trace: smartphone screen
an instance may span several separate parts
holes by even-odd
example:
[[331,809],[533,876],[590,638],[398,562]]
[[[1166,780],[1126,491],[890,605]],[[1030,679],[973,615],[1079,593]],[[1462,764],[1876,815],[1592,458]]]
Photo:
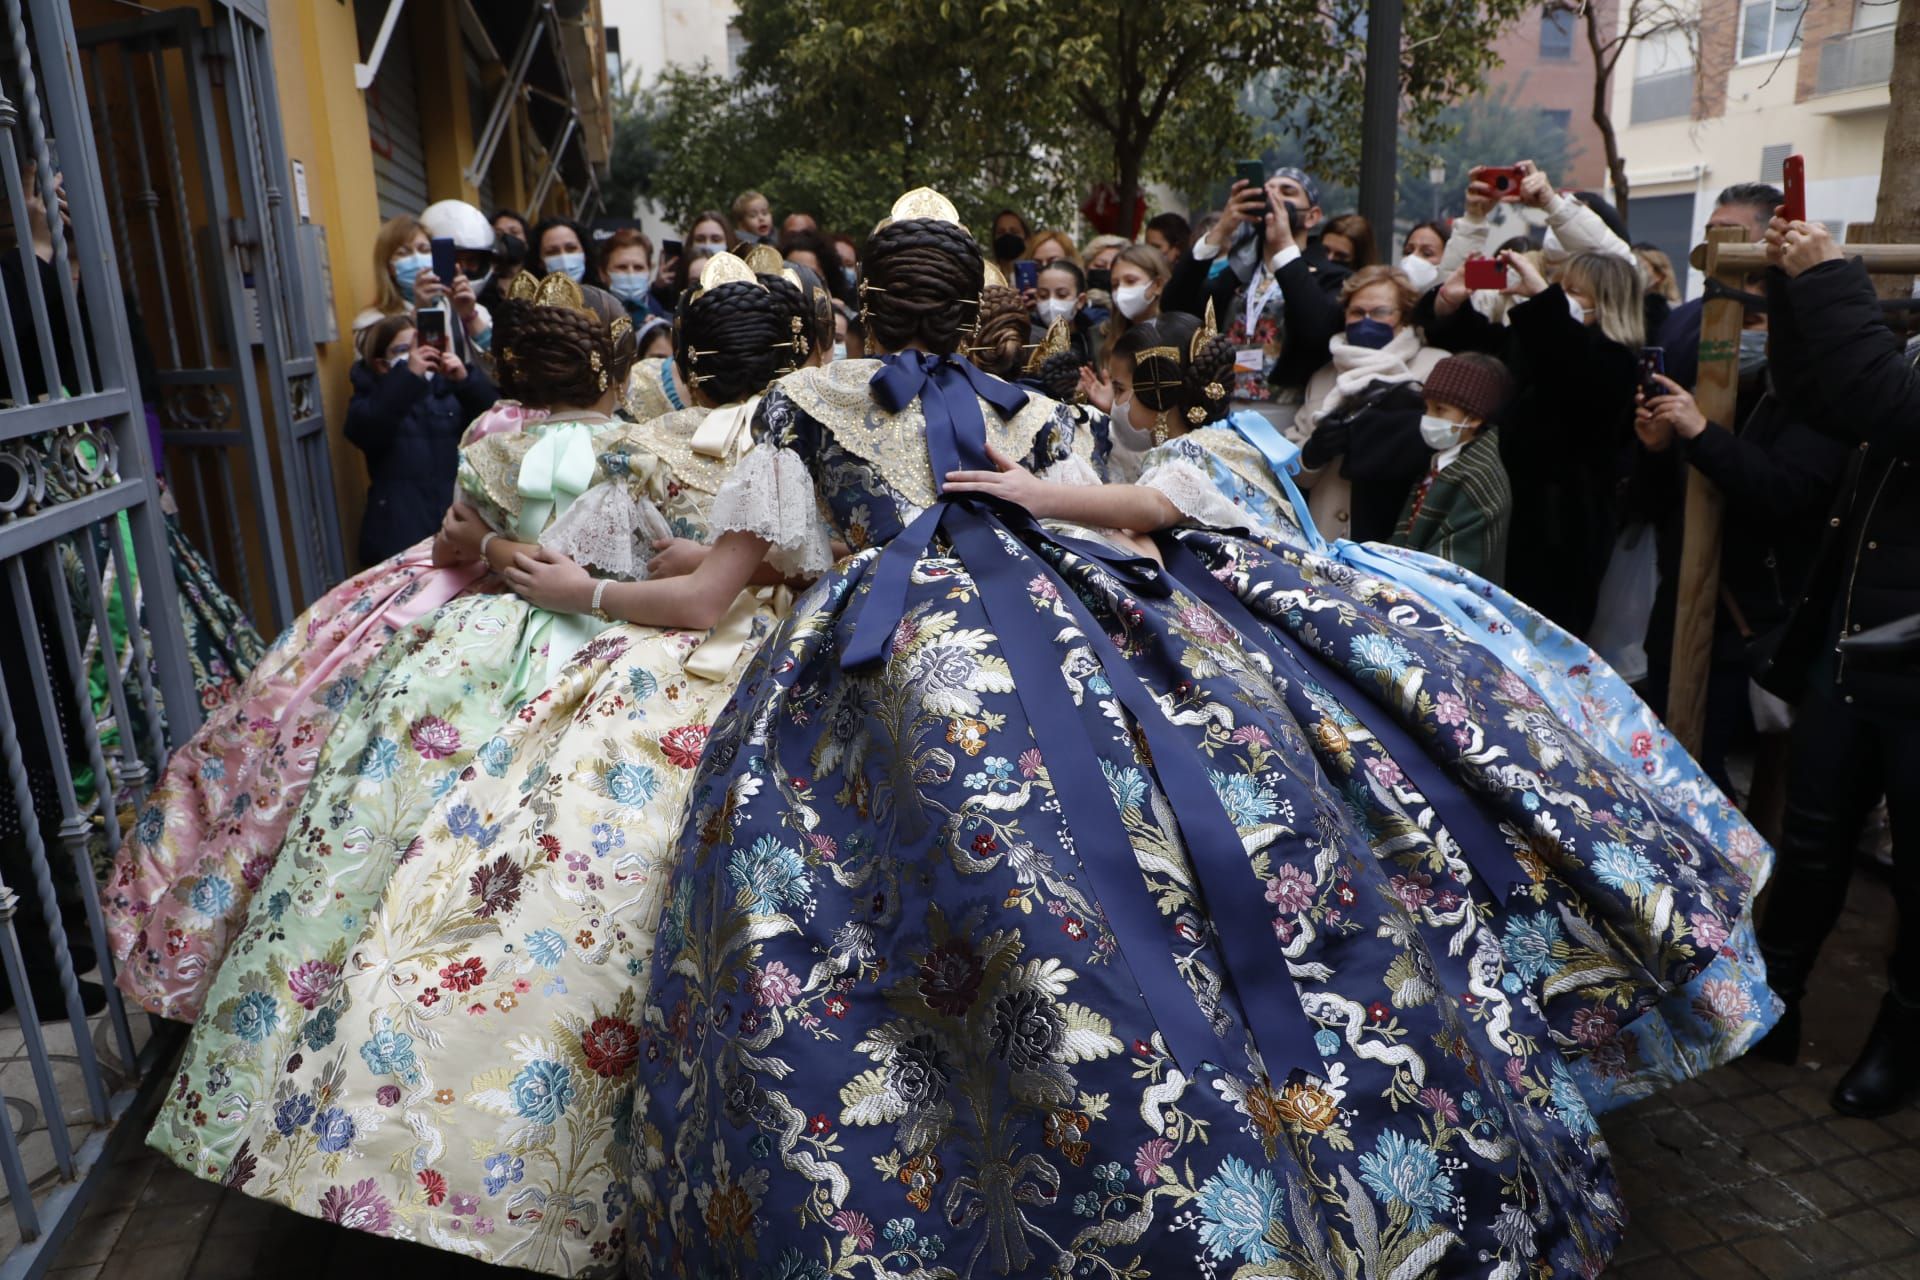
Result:
[[444,237],[431,239],[432,269],[438,281],[443,285],[450,287],[458,271],[456,249],[453,239]]
[[1087,288],[1091,291],[1111,292],[1111,270],[1107,268],[1098,268],[1088,270],[1086,277]]
[[416,341],[444,352],[447,345],[448,332],[446,311],[438,306],[418,310],[415,315]]
[[683,256],[684,248],[682,242],[678,240],[663,240],[661,248],[663,258],[677,258]]
[[1664,349],[1660,347],[1642,347],[1639,358],[1642,396],[1650,400],[1657,396],[1668,394],[1667,389],[1655,380],[1654,375],[1665,373]]
[[1036,260],[1022,259],[1014,263],[1015,285],[1016,290],[1024,291],[1037,288],[1037,279],[1040,269]]

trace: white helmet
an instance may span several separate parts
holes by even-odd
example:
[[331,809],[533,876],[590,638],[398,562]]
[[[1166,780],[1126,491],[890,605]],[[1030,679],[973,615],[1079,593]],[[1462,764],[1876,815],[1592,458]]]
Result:
[[494,247],[496,236],[493,226],[479,209],[466,201],[448,199],[436,202],[425,209],[419,219],[420,226],[430,238],[451,238],[459,251],[491,252]]

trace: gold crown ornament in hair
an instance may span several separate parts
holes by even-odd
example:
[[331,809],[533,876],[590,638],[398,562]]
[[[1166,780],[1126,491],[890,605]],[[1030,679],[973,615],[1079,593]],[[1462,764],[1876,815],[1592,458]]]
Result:
[[1193,363],[1199,360],[1206,345],[1218,335],[1214,302],[1210,297],[1207,302],[1202,325],[1196,331],[1191,342],[1189,352],[1189,362]]
[[948,198],[931,188],[922,186],[904,194],[893,204],[888,221],[902,221],[912,219],[924,219],[960,225],[958,210]]
[[983,288],[1011,288],[1004,274],[993,261],[987,259],[984,263],[984,279]]
[[1026,371],[1030,373],[1037,372],[1049,358],[1069,352],[1071,348],[1069,321],[1063,317],[1049,326],[1042,342],[1035,347],[1025,366]]
[[780,275],[784,264],[784,259],[777,249],[764,243],[756,243],[746,250],[743,256],[746,263],[757,275]]
[[526,302],[533,302],[537,295],[540,281],[531,271],[521,270],[515,274],[506,286],[506,295],[508,299]]
[[534,300],[536,306],[570,309],[599,317],[587,306],[579,283],[563,272],[553,272],[540,281]]

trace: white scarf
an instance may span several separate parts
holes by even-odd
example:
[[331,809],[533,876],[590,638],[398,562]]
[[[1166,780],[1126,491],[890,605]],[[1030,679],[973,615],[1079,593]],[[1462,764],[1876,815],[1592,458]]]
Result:
[[1385,347],[1376,349],[1357,346],[1349,342],[1344,333],[1333,336],[1329,345],[1332,365],[1336,372],[1335,384],[1316,413],[1315,422],[1323,420],[1347,398],[1361,392],[1375,382],[1402,383],[1416,380],[1417,376],[1409,366],[1423,347],[1419,331],[1410,325],[1399,331]]

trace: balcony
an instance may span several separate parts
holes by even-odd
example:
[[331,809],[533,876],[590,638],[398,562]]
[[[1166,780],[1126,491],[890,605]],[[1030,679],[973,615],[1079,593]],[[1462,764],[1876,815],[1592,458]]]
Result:
[[1815,93],[1824,95],[1888,84],[1891,73],[1894,47],[1894,27],[1889,25],[1849,33],[1830,38],[1821,44]]
[[1692,111],[1694,87],[1694,71],[1690,67],[1640,78],[1633,82],[1630,112],[1631,123],[1636,124],[1689,117]]

